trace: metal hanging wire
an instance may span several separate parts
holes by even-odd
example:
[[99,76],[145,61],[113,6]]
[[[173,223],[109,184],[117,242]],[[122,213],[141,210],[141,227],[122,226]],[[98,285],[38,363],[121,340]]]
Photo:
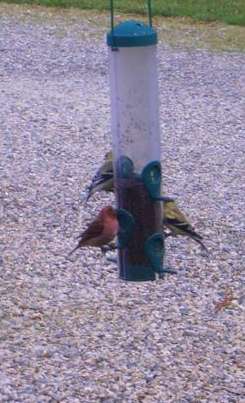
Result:
[[[150,0],[142,0],[142,5],[143,3],[145,4],[147,9],[148,23],[151,28],[152,26],[152,1]],[[113,33],[114,27],[114,0],[110,0],[110,20],[111,30]]]

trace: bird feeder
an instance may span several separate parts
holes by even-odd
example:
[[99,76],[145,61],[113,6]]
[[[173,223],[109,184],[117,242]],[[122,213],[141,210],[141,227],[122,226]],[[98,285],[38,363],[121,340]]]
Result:
[[114,19],[113,0],[111,0],[111,29],[107,36],[107,43],[109,47],[111,99],[113,159],[114,169],[114,179],[120,229],[118,239],[119,253],[118,257],[120,278],[127,281],[152,281],[165,272],[172,272],[163,267],[164,259],[164,239],[162,226],[161,177],[160,152],[159,109],[157,71],[157,32],[152,28],[151,9],[151,2],[148,0],[148,24],[133,20],[124,21],[114,27]]

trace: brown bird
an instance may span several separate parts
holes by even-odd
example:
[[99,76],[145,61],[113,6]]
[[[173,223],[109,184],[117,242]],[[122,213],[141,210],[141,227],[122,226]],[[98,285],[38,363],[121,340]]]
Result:
[[82,247],[90,246],[95,247],[100,247],[103,253],[105,251],[104,246],[110,243],[116,236],[119,230],[119,225],[117,217],[117,213],[115,209],[111,206],[107,206],[101,210],[99,214],[83,233],[80,234],[79,238],[79,242],[77,246],[69,253],[69,257],[73,252]]

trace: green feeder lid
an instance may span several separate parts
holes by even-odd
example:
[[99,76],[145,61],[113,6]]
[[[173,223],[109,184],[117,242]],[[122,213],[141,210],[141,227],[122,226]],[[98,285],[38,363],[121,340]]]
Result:
[[134,47],[155,45],[157,42],[157,34],[155,30],[149,25],[143,24],[145,23],[138,21],[131,20],[120,23],[107,34],[107,45],[113,47]]

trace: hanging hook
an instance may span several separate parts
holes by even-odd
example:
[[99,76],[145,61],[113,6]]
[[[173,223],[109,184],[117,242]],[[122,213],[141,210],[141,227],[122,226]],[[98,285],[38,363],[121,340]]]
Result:
[[148,19],[150,27],[152,27],[152,11],[151,4],[151,0],[149,0],[147,1],[148,5]]
[[110,13],[111,19],[111,30],[113,33],[114,27],[114,4],[113,0],[110,0],[110,11],[111,15]]
[[[114,27],[114,1],[112,0],[110,0],[110,14],[111,30],[113,33]],[[147,0],[148,16],[148,21],[151,28],[152,26],[152,13],[151,0]]]

